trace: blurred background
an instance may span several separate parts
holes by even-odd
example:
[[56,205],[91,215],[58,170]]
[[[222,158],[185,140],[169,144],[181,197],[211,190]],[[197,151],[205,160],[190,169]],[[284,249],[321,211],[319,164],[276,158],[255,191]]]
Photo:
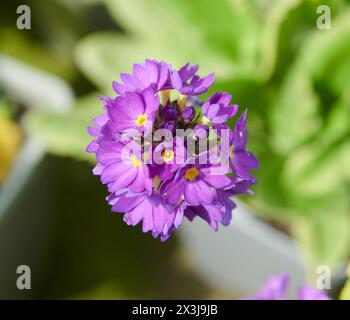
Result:
[[[127,299],[137,298],[200,299],[221,298],[234,299],[256,291],[271,273],[289,272],[297,285],[306,281],[314,285],[319,265],[328,265],[333,273],[332,294],[336,295],[345,278],[343,270],[350,252],[350,0],[161,0],[42,0],[20,1],[2,0],[0,6],[0,298]],[[112,214],[105,201],[106,189],[91,172],[95,160],[83,151],[90,139],[85,129],[93,117],[102,113],[98,95],[112,94],[111,82],[119,79],[119,72],[130,72],[133,64],[147,58],[165,60],[177,68],[187,62],[198,63],[202,75],[215,71],[217,81],[212,90],[226,90],[232,94],[234,102],[249,110],[248,117],[250,135],[249,148],[256,153],[261,165],[256,174],[259,183],[253,188],[255,195],[242,200],[230,226],[213,233],[202,221],[185,222],[183,228],[163,244],[135,228],[126,227],[119,214]],[[29,265],[32,273],[31,291],[16,289],[17,265]],[[31,29],[17,30],[17,7],[24,4],[31,8]],[[331,24],[329,30],[317,28],[319,5],[329,5]]]

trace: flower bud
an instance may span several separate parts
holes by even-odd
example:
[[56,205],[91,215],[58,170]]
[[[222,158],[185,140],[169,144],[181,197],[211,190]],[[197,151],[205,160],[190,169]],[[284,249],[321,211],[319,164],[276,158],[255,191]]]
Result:
[[184,119],[184,120],[188,121],[192,121],[194,119],[195,115],[195,110],[193,106],[188,106],[190,107],[185,107],[182,111],[182,116]]
[[163,108],[162,113],[164,120],[169,121],[176,120],[178,115],[178,114],[177,110],[173,107],[169,105],[168,105]]

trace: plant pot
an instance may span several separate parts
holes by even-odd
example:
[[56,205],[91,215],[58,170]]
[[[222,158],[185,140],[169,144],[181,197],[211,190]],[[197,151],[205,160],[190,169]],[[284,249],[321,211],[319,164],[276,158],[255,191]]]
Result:
[[213,287],[218,287],[234,297],[242,297],[253,296],[263,285],[271,275],[284,273],[290,275],[290,283],[288,293],[288,298],[295,298],[295,291],[305,283],[306,274],[301,255],[292,238],[263,221],[257,218],[245,204],[239,202],[237,207],[233,212],[233,217],[231,225],[227,227],[221,227],[218,232],[213,232],[204,221],[198,219],[192,223],[185,223],[182,227],[180,232],[183,245],[191,261],[193,267]]

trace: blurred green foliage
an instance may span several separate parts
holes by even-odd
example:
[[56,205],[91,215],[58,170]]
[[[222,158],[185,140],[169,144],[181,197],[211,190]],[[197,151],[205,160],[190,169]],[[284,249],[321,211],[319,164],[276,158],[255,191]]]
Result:
[[[146,58],[164,59],[177,67],[188,61],[199,64],[202,74],[215,71],[217,79],[214,89],[229,91],[240,106],[249,110],[250,147],[257,155],[262,167],[256,173],[259,183],[254,189],[256,195],[246,200],[263,217],[289,223],[293,234],[305,250],[310,268],[317,264],[336,264],[349,256],[350,244],[350,17],[350,1],[344,0],[223,0],[219,1],[205,0],[93,0],[60,3],[60,8],[70,13],[83,27],[77,28],[55,23],[53,16],[46,16],[46,23],[52,27],[50,40],[46,40],[43,51],[37,56],[36,43],[28,45],[24,39],[16,38],[19,48],[23,46],[33,54],[28,57],[38,57],[40,67],[47,63],[50,70],[64,76],[78,89],[77,83],[88,80],[103,95],[111,93],[111,82],[118,79],[119,72],[129,72],[133,63],[142,61]],[[25,131],[41,139],[52,153],[72,156],[78,159],[91,160],[83,150],[89,139],[85,130],[93,115],[99,114],[101,105],[95,94],[80,97],[72,113],[61,116],[41,112],[29,113],[24,120]],[[106,10],[109,23],[92,30],[83,13],[97,6]],[[316,8],[322,4],[330,5],[332,17],[331,30],[319,30],[316,26],[317,15]],[[10,45],[3,44],[0,48],[11,54]],[[60,47],[53,39],[68,44],[67,48]],[[0,35],[4,39],[10,36],[5,29]],[[50,64],[51,55],[62,57]],[[69,65],[77,66],[79,70],[71,69]],[[44,58],[39,57],[48,51]]]
[[102,109],[98,107],[97,93],[80,98],[77,102],[74,109],[68,114],[59,115],[48,112],[32,111],[25,118],[23,124],[26,131],[32,135],[37,136],[46,147],[49,152],[63,156],[69,156],[83,160],[87,160],[93,163],[95,158],[92,155],[85,152],[85,148],[91,140],[91,137],[87,134],[86,127],[91,125],[91,120],[100,114]]

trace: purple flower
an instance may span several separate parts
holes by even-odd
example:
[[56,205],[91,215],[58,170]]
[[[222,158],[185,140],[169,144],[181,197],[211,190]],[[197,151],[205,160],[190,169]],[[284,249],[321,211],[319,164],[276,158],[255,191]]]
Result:
[[298,291],[298,299],[301,300],[330,300],[330,299],[325,292],[321,291],[310,286],[306,284]]
[[244,111],[240,117],[237,121],[235,125],[233,133],[230,139],[229,162],[232,169],[237,176],[247,180],[253,179],[253,177],[249,170],[254,169],[258,169],[259,165],[254,155],[246,150],[248,134],[248,131],[246,127],[247,123],[246,119],[247,111]]
[[151,231],[154,238],[157,238],[160,234],[162,242],[168,239],[172,231],[180,226],[183,220],[184,212],[184,205],[169,209],[165,204],[160,196],[156,194],[151,196],[147,195],[125,193],[118,197],[113,195],[108,198],[109,203],[112,205],[112,212],[124,212],[124,220],[128,225],[135,226],[141,222],[142,222],[142,230],[144,233]]
[[[87,128],[93,139],[85,150],[96,155],[97,163],[93,170],[94,175],[99,175],[102,183],[107,185],[109,193],[107,200],[112,207],[112,211],[122,213],[126,224],[133,226],[141,223],[143,232],[148,232],[164,241],[182,224],[184,216],[191,221],[197,216],[208,222],[212,229],[217,230],[220,223],[225,226],[230,223],[235,205],[232,197],[243,194],[253,194],[248,188],[257,182],[248,171],[257,167],[257,163],[253,155],[245,150],[247,142],[246,113],[237,121],[234,131],[228,128],[226,121],[236,114],[237,105],[230,105],[231,96],[226,93],[215,93],[203,104],[198,96],[208,90],[214,81],[214,73],[203,77],[197,75],[198,65],[186,64],[178,70],[166,63],[147,59],[143,64],[135,64],[132,74],[121,74],[121,83],[113,82],[114,91],[120,96],[102,98],[104,114],[92,120],[95,125]],[[227,129],[232,155],[229,162],[219,155],[216,160],[221,159],[223,163],[213,162],[210,155],[222,151],[223,131],[219,129]],[[210,120],[206,123],[201,122],[205,116]],[[218,140],[213,129],[217,130]],[[213,146],[211,142],[220,142]],[[203,151],[203,146],[210,148]]]
[[146,136],[152,129],[155,117],[155,114],[159,107],[159,99],[157,95],[155,95],[152,88],[147,88],[141,93],[128,92],[123,96],[118,97],[109,105],[107,110],[111,121],[111,127],[113,131],[120,132],[126,132],[133,129],[141,132],[145,132]]
[[110,119],[107,111],[108,107],[114,100],[109,97],[104,98],[100,97],[99,99],[104,103],[103,109],[105,113],[99,116],[95,117],[92,121],[95,126],[88,126],[87,129],[88,133],[94,138],[88,145],[86,148],[86,152],[90,153],[94,153],[98,150],[100,142],[107,141],[112,141],[114,138],[119,136],[117,133],[114,137],[109,125]]
[[214,74],[212,73],[203,78],[202,78],[195,74],[198,70],[199,66],[197,65],[192,66],[188,63],[187,63],[177,71],[172,69],[171,76],[171,82],[172,88],[178,90],[181,94],[190,96],[199,95],[205,93],[212,84],[214,83],[215,79]]
[[178,115],[178,110],[174,107],[170,105],[168,105],[164,107],[162,111],[162,114],[165,121],[175,121],[177,119]]
[[101,176],[101,182],[104,184],[108,184],[108,191],[113,193],[122,189],[128,188],[134,192],[145,192],[150,193],[152,189],[152,179],[150,175],[148,166],[144,164],[139,147],[133,142],[128,143],[118,142],[106,142],[101,144],[96,154],[101,170],[100,174]]
[[155,60],[147,60],[142,64],[134,64],[132,75],[122,73],[121,76],[122,84],[113,81],[113,88],[115,92],[121,95],[124,95],[128,92],[141,92],[146,88],[151,87],[155,92],[168,89],[176,89],[182,94],[192,96],[201,94],[207,91],[210,86],[214,83],[215,79],[214,74],[210,74],[203,78],[200,77],[196,74],[198,70],[198,65],[190,66],[189,62],[178,70],[173,70],[171,66],[163,61],[159,62]]
[[185,216],[191,221],[197,216],[201,218],[207,222],[213,230],[217,231],[219,222],[224,226],[229,225],[232,217],[232,212],[236,205],[232,198],[233,195],[251,194],[251,191],[247,188],[254,183],[246,181],[239,179],[233,178],[228,186],[223,189],[217,189],[215,192],[215,197],[213,203],[209,205],[191,206],[187,206],[185,210]]
[[[276,276],[271,276],[261,290],[253,297],[247,299],[254,300],[286,300],[286,294],[288,289],[289,279],[288,275],[283,274]],[[298,300],[329,300],[329,297],[323,292],[312,287],[306,284],[302,289],[299,290],[298,295]]]
[[288,288],[289,277],[287,275],[283,274],[284,275],[275,276],[271,276],[261,290],[256,294],[255,299],[258,300],[281,300],[285,299],[285,295]]
[[202,114],[209,120],[215,125],[224,123],[235,115],[238,109],[238,105],[235,104],[230,106],[231,96],[227,93],[215,92],[202,106]]
[[171,141],[165,141],[160,143],[155,149],[153,153],[153,157],[154,161],[151,167],[151,171],[153,176],[159,176],[162,181],[166,181],[173,177],[175,173],[182,163],[185,163],[187,154],[183,139],[176,137]]
[[93,153],[97,151],[99,147],[99,142],[104,139],[105,135],[102,131],[105,128],[109,128],[106,125],[109,119],[108,115],[104,114],[102,115],[97,117],[93,119],[93,123],[98,127],[94,127],[90,126],[87,129],[89,134],[93,137],[94,137],[94,140],[90,142],[86,148],[86,152],[91,153]]
[[158,62],[154,60],[147,60],[142,64],[135,64],[133,68],[133,74],[131,75],[126,74],[122,73],[121,76],[122,84],[116,83],[118,82],[113,82],[113,88],[115,92],[121,95],[125,95],[127,91],[128,92],[141,92],[145,89],[150,87],[156,92],[162,89],[169,80],[169,75],[170,69],[169,65],[164,62]]
[[206,125],[198,124],[193,129],[195,137],[201,140],[203,139],[207,139],[207,138],[209,134],[209,129]]
[[161,129],[165,129],[168,130],[173,133],[176,129],[176,121],[172,120],[174,121],[168,121],[164,123],[161,125],[160,126]]
[[190,205],[195,206],[211,204],[214,200],[215,194],[213,191],[214,188],[223,188],[227,186],[231,183],[231,179],[225,174],[229,173],[229,168],[221,165],[207,165],[187,164],[178,170],[173,180],[169,182],[165,182],[162,187],[161,191],[166,200],[171,204],[174,205],[180,201],[184,200]]
[[195,116],[195,110],[193,106],[188,106],[190,107],[185,107],[182,111],[182,116],[184,119],[184,120],[188,121],[192,121]]

